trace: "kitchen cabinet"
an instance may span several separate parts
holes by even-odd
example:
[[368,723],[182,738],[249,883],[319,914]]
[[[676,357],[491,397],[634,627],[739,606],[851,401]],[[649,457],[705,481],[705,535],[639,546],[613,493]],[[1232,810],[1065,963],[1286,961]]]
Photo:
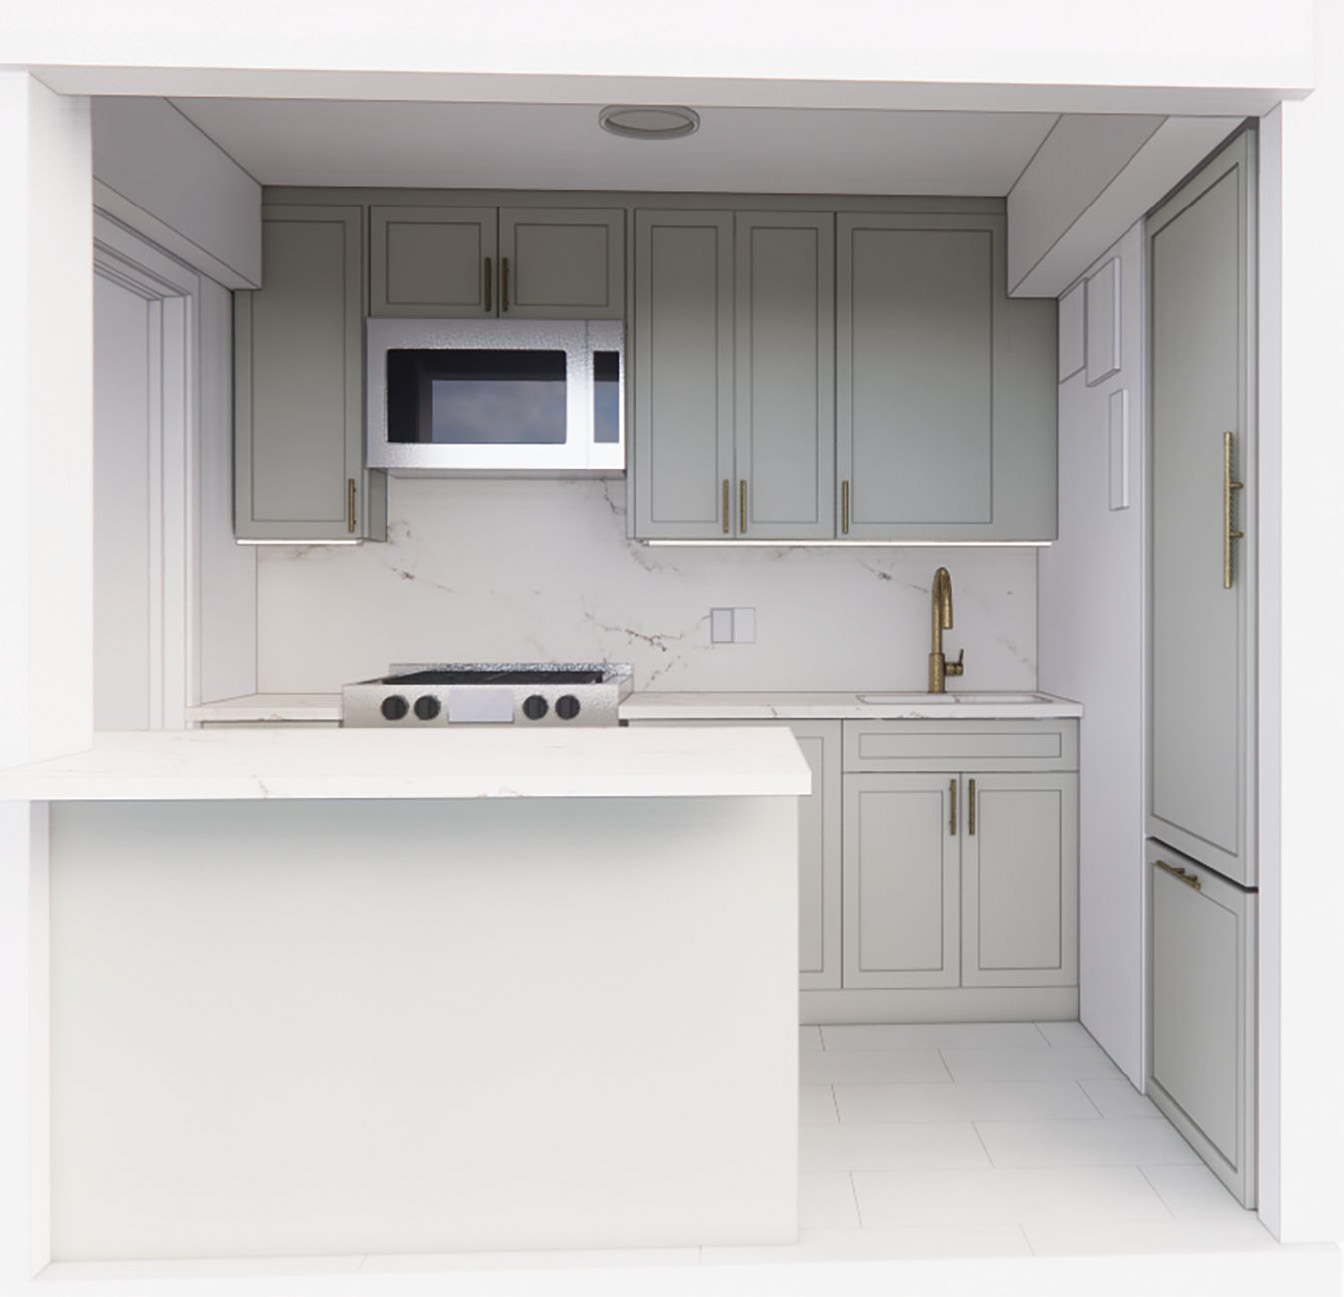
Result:
[[844,828],[844,986],[867,989],[1076,987],[1078,854],[1077,731],[1073,721],[845,721]]
[[625,317],[624,209],[612,208],[483,207],[426,203],[414,205],[371,205],[370,210],[370,315],[395,317],[592,319]]
[[386,475],[363,467],[363,219],[358,205],[266,205],[262,210],[263,288],[235,293],[235,531],[239,540],[342,541],[386,538]]
[[651,211],[636,213],[634,333],[635,348],[636,528],[640,537],[782,539],[829,538],[834,535],[833,218],[830,213]]
[[[643,211],[635,215],[635,404],[635,536],[646,539],[1052,539],[1056,533],[1055,312],[1051,303],[1006,298],[1003,214],[980,206],[964,212]],[[730,375],[735,397],[730,411],[722,394]]]
[[1147,852],[1150,890],[1148,946],[1148,1094],[1244,1206],[1255,1207],[1256,1184],[1255,1059],[1256,935],[1257,897],[1160,843],[1150,841]]
[[1007,298],[1004,216],[994,212],[842,213],[837,218],[837,332],[836,469],[842,494],[840,536],[852,539],[1053,539],[1057,533],[1056,460],[1055,303]]
[[1148,832],[1245,887],[1255,885],[1257,461],[1255,411],[1254,217],[1253,133],[1240,135],[1152,215],[1148,224],[1151,324],[1149,371],[1151,442],[1149,568],[1149,689]]
[[914,988],[958,986],[960,978],[959,929],[960,855],[954,829],[956,779],[937,774],[845,774],[844,785],[843,885],[844,889],[844,986],[848,988]]

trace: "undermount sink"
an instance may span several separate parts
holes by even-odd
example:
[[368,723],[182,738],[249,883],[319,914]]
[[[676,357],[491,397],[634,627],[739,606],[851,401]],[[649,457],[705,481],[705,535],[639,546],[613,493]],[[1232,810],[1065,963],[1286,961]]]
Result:
[[1052,701],[1046,696],[1038,693],[988,692],[972,693],[966,692],[935,694],[923,692],[861,694],[856,696],[860,702],[870,705],[980,705],[1003,704],[1034,704]]

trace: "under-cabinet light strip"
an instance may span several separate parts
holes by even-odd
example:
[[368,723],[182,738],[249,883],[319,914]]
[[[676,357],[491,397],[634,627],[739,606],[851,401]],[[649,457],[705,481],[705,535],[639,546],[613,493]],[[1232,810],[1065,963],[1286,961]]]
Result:
[[786,540],[752,539],[718,540],[696,539],[659,539],[640,542],[651,547],[705,547],[738,548],[745,546],[780,548],[862,547],[985,548],[1042,548],[1051,546],[1052,541],[994,541],[958,540],[936,541],[913,540]]

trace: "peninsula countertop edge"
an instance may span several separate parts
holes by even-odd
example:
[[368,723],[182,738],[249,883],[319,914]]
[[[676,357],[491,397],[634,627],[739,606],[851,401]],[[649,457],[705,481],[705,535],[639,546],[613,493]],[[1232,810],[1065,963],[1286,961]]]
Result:
[[563,732],[444,731],[409,733],[375,730],[258,728],[254,731],[98,732],[88,750],[0,770],[0,801],[355,799],[606,798],[805,796],[811,791],[811,772],[793,736],[783,728],[593,728]]

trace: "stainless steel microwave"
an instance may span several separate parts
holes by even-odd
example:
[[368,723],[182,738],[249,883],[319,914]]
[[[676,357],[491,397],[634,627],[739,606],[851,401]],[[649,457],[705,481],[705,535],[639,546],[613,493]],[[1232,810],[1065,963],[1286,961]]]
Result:
[[520,472],[613,472],[625,467],[624,326],[618,321],[377,319],[367,320],[367,403],[366,448],[368,466],[394,473],[473,471]]

